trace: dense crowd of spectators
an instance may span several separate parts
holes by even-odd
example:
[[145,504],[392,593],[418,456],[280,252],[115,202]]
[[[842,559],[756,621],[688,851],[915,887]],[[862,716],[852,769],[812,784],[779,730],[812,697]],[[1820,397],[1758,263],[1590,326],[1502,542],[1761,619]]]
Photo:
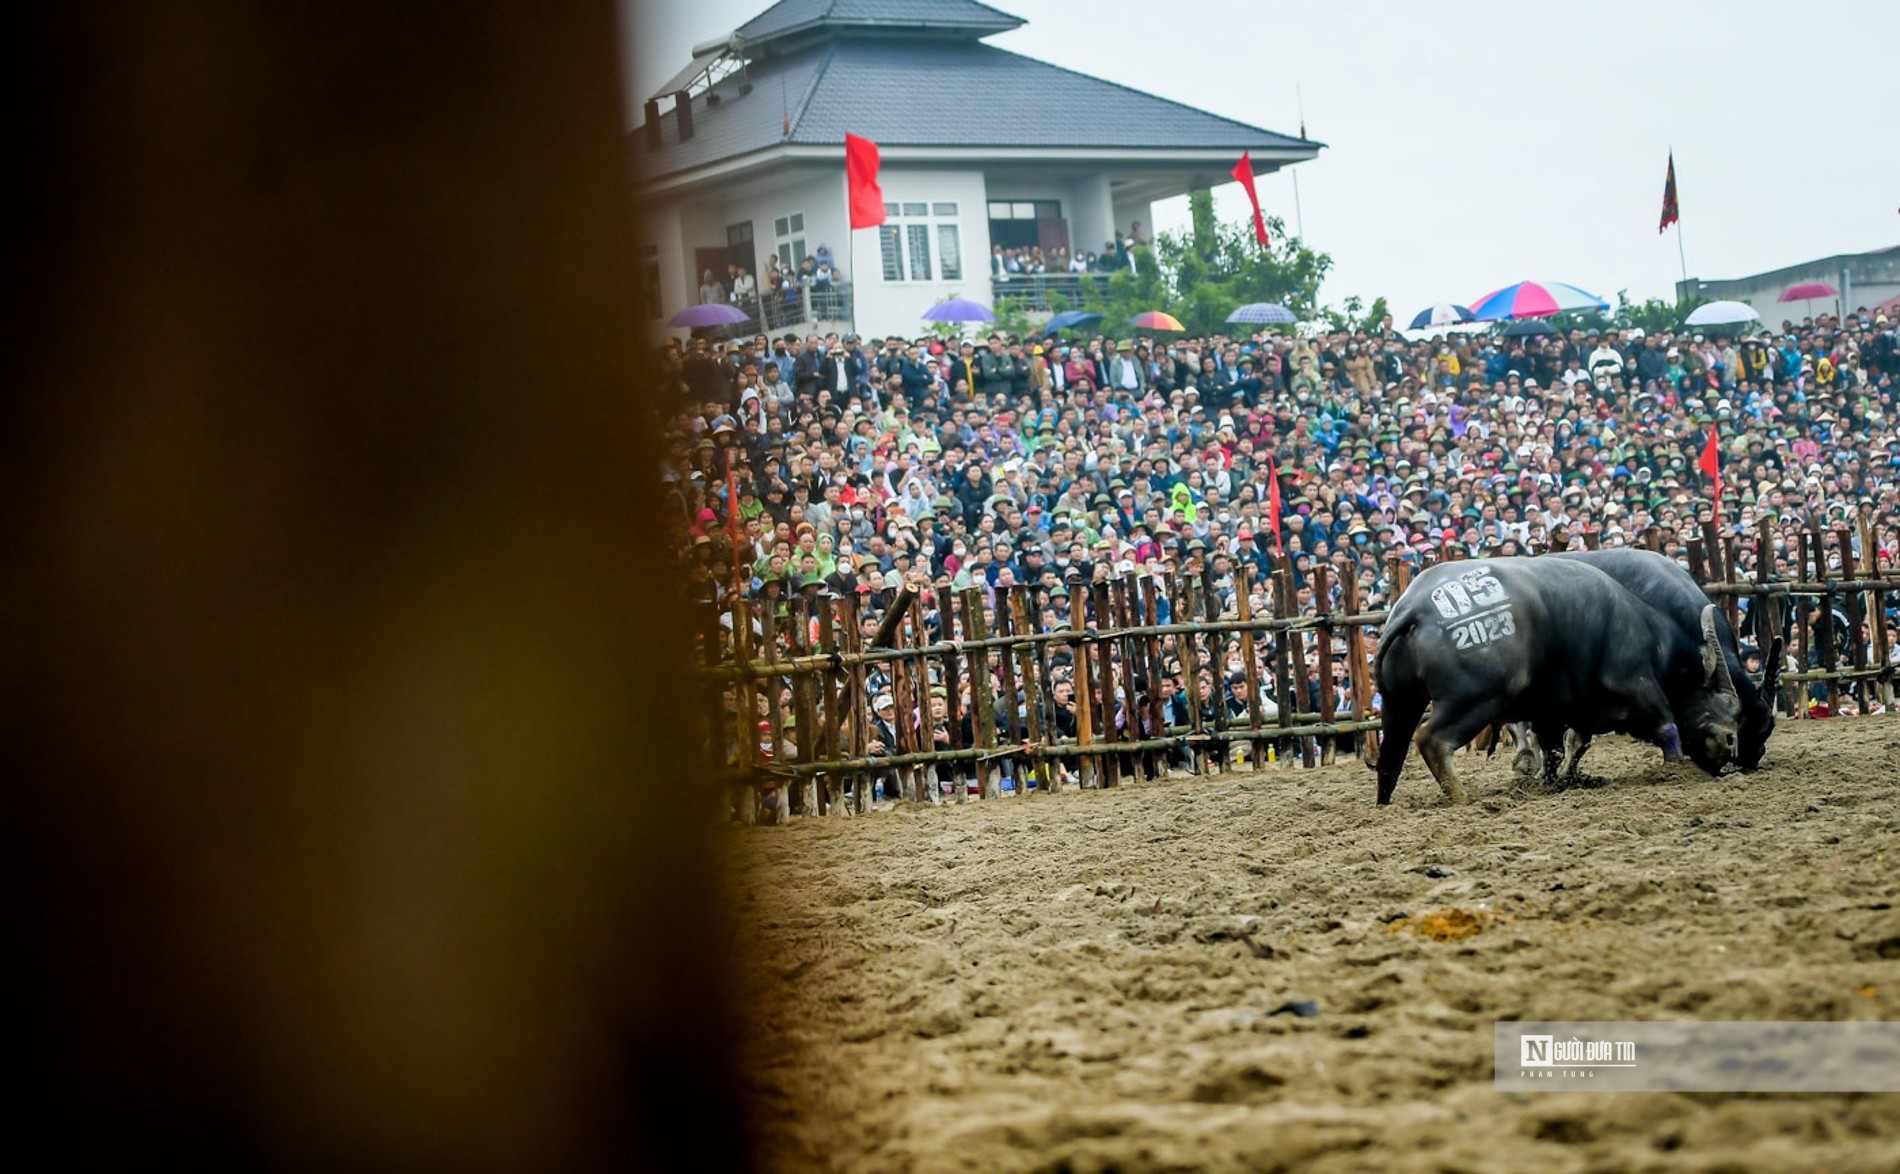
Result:
[[[1390,324],[1300,337],[1274,333],[1159,339],[771,337],[667,349],[679,396],[667,476],[696,591],[717,601],[734,590],[733,530],[738,531],[738,590],[753,597],[855,593],[872,619],[906,581],[933,606],[943,591],[1033,583],[1048,623],[1063,623],[1074,582],[1164,568],[1213,566],[1228,613],[1240,563],[1268,570],[1284,556],[1308,607],[1315,563],[1357,576],[1367,608],[1389,602],[1388,553],[1415,562],[1457,547],[1469,554],[1581,547],[1587,528],[1605,545],[1634,544],[1653,526],[1664,551],[1680,559],[1711,513],[1711,488],[1696,466],[1712,427],[1722,456],[1721,529],[1755,536],[1758,518],[1773,518],[1783,573],[1794,529],[1869,522],[1883,561],[1900,547],[1900,368],[1894,321],[1866,310],[1745,330],[1573,329],[1543,337],[1508,338],[1489,333],[1406,338]],[[1274,469],[1280,479],[1280,535],[1267,512]],[[737,500],[727,501],[726,455],[733,460]],[[1744,543],[1740,570],[1753,572],[1752,542]]]

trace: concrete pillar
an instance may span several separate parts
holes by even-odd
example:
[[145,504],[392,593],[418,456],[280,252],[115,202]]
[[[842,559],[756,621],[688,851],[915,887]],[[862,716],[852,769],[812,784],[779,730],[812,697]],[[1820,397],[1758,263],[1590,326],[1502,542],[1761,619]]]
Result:
[[1117,239],[1128,232],[1135,220],[1140,222],[1144,234],[1152,244],[1154,233],[1154,227],[1151,202],[1146,201],[1136,201],[1125,203],[1118,202],[1113,205],[1113,222],[1114,234]]
[[1087,252],[1101,252],[1104,243],[1114,234],[1115,214],[1108,175],[1097,172],[1076,181],[1069,215],[1072,249]]

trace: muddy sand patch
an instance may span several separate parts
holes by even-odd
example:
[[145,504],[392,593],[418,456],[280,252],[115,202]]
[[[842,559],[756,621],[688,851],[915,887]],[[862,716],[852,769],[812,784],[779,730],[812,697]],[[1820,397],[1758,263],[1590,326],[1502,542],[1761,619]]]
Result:
[[746,924],[752,1077],[772,1163],[785,1170],[1284,1170],[1900,1169],[1900,1096],[1501,1094],[1491,1088],[1491,1032],[1496,1019],[1882,1019],[1900,1016],[1900,804],[1900,718],[1783,723],[1760,773],[1711,779],[1617,738],[1591,751],[1598,786],[1547,791],[1514,787],[1504,758],[1459,760],[1475,802],[1450,809],[1414,758],[1389,809],[1374,807],[1372,774],[1356,764],[1160,782],[732,832],[728,865]]

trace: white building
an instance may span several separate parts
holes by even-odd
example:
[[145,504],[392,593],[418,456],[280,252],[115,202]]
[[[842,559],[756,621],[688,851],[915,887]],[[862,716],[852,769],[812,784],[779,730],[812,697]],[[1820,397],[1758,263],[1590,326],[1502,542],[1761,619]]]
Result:
[[[693,61],[646,102],[643,124],[633,132],[642,193],[655,208],[643,257],[646,311],[656,320],[697,301],[701,274],[711,268],[723,284],[728,265],[742,265],[756,278],[772,255],[791,268],[823,249],[844,274],[841,283],[754,308],[763,330],[813,324],[872,335],[917,335],[923,310],[952,295],[992,304],[1003,293],[1037,299],[1080,280],[1066,275],[992,282],[992,245],[1097,251],[1138,222],[1147,233],[1152,202],[1225,181],[1244,149],[1259,176],[1316,156],[1321,144],[1253,127],[987,45],[983,39],[1024,22],[973,0],[782,0],[722,40],[695,48]],[[848,233],[843,138],[848,131],[880,144],[887,224]]]
[[[1815,314],[1841,315],[1859,308],[1872,309],[1900,295],[1900,245],[1863,253],[1837,255],[1740,278],[1717,280],[1690,279],[1677,284],[1678,299],[1699,295],[1714,300],[1737,300],[1751,305],[1769,329],[1778,329],[1783,322],[1796,322]],[[1834,287],[1839,293],[1810,301],[1780,302],[1780,295],[1794,285],[1820,282]]]

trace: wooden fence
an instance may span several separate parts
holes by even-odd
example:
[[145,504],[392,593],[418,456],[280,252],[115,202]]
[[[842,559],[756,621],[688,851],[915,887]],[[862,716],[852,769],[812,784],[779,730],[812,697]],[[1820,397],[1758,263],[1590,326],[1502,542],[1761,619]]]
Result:
[[[1274,763],[1314,768],[1344,753],[1374,760],[1378,722],[1371,662],[1385,610],[1363,610],[1360,576],[1317,565],[1301,585],[1285,563],[1265,576],[1246,563],[1225,581],[1198,564],[1069,586],[1066,607],[1034,585],[947,593],[932,602],[907,585],[880,614],[866,614],[857,597],[742,600],[727,614],[701,611],[703,736],[711,772],[733,787],[736,816],[746,822],[865,810],[875,787],[915,803],[1108,786],[1181,768],[1200,774]],[[1780,529],[1765,520],[1751,543],[1717,533],[1712,523],[1685,547],[1689,569],[1739,632],[1784,632],[1787,648],[1782,710],[1795,718],[1892,708],[1895,646],[1887,625],[1900,598],[1900,572],[1877,556],[1871,529]],[[1393,553],[1384,559],[1387,588],[1395,599],[1422,565],[1469,555],[1450,545],[1413,562]],[[873,694],[892,698],[888,721],[872,711]],[[1660,550],[1658,533],[1649,530],[1639,544]]]

